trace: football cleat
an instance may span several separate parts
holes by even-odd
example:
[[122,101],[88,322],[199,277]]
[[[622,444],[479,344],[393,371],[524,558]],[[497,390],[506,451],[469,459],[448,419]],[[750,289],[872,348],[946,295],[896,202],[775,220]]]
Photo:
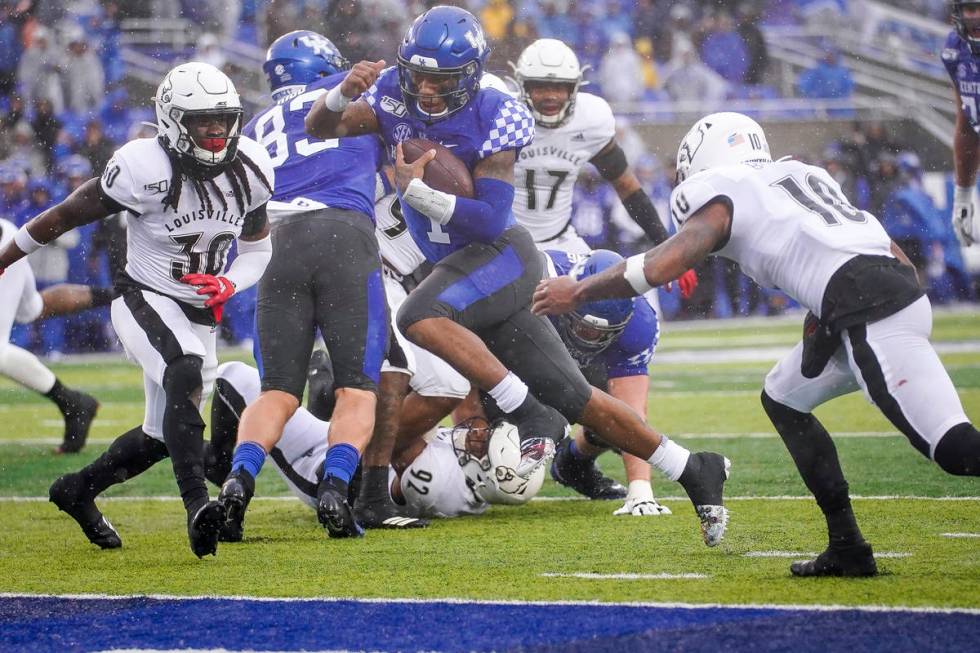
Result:
[[557,483],[570,488],[587,497],[594,500],[603,500],[624,499],[627,495],[627,488],[615,480],[603,474],[598,468],[594,459],[576,457],[571,450],[572,438],[567,438],[557,447],[555,456],[550,469],[551,476]]
[[198,558],[202,558],[206,555],[216,555],[217,546],[219,539],[219,533],[225,521],[225,512],[222,504],[217,501],[209,501],[188,518],[188,535],[191,549]]
[[56,449],[56,453],[77,453],[85,446],[91,425],[99,409],[99,403],[93,396],[80,392],[76,392],[76,396],[73,400],[73,406],[63,414],[65,425],[65,429],[62,444]]
[[412,529],[425,528],[430,524],[427,520],[401,515],[397,507],[387,496],[376,500],[364,500],[360,498],[354,503],[353,512],[356,522],[366,529]]
[[723,504],[723,494],[724,484],[730,473],[731,462],[726,457],[710,452],[699,452],[690,454],[686,467],[678,480],[685,490],[693,503],[700,522],[703,540],[707,546],[714,547],[722,541],[727,527],[729,515]]
[[240,468],[231,473],[222,485],[221,490],[217,498],[225,513],[225,518],[219,533],[219,541],[226,542],[240,542],[243,538],[243,527],[246,510],[254,493],[255,480],[248,471]]
[[111,524],[98,509],[93,500],[82,496],[82,483],[77,474],[68,474],[57,479],[51,486],[49,490],[49,500],[57,506],[61,511],[65,512],[76,521],[89,541],[103,549],[121,548],[122,544],[120,536]]
[[537,468],[550,462],[555,453],[556,444],[568,436],[570,430],[567,420],[555,409],[536,400],[532,395],[528,394],[525,400],[519,408],[510,414],[510,421],[516,426],[521,442],[520,448],[521,454],[520,464],[514,469],[517,476],[528,478]]
[[319,522],[326,528],[329,537],[334,538],[363,537],[365,531],[355,518],[352,510],[347,500],[347,489],[345,484],[331,477],[322,479],[318,489],[318,497],[317,514]]
[[822,576],[845,577],[865,577],[877,575],[877,567],[872,548],[869,543],[863,541],[855,545],[844,547],[830,547],[813,560],[793,562],[790,568],[792,575],[802,577],[818,577]]

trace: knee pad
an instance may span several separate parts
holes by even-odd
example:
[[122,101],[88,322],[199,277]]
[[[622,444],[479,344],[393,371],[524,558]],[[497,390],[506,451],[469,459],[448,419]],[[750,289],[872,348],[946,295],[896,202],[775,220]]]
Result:
[[936,463],[946,472],[954,475],[969,476],[980,476],[980,432],[971,423],[961,423],[951,428],[939,441],[935,448],[933,458]]

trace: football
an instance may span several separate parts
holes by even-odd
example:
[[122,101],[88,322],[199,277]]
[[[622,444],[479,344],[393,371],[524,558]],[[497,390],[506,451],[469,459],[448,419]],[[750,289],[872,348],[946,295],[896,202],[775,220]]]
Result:
[[403,153],[406,163],[412,163],[429,150],[436,149],[436,157],[426,166],[422,180],[430,187],[443,192],[466,198],[474,198],[474,186],[472,177],[465,164],[446,147],[438,143],[424,139],[414,138],[402,142]]

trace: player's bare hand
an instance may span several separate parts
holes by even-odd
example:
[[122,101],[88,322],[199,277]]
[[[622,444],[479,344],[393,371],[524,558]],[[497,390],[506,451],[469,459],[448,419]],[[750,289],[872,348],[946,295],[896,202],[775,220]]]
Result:
[[404,156],[402,146],[400,142],[396,147],[395,152],[396,157],[394,169],[395,183],[400,192],[404,193],[412,179],[422,179],[423,177],[425,166],[436,157],[436,150],[433,149],[426,152],[412,163],[406,163]]
[[579,284],[569,276],[561,276],[556,278],[545,279],[540,281],[533,295],[531,311],[537,315],[556,315],[570,312],[578,306],[579,302],[576,296]]
[[344,97],[354,99],[358,97],[372,86],[386,65],[385,60],[380,60],[375,62],[367,61],[361,61],[357,63],[351,68],[346,77],[341,83],[340,88],[340,92]]

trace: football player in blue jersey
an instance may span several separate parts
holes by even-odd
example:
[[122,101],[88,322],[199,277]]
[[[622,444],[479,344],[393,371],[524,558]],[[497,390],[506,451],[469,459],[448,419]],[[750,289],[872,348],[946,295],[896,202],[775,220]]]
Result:
[[[494,88],[481,89],[479,83],[489,51],[480,22],[460,7],[436,6],[415,19],[398,49],[397,66],[385,69],[385,61],[356,63],[343,82],[318,99],[305,120],[308,134],[322,139],[379,132],[395,159],[395,182],[407,227],[426,257],[435,264],[432,272],[408,297],[398,312],[398,327],[409,340],[447,361],[480,390],[487,393],[520,431],[522,456],[516,472],[525,477],[550,460],[572,421],[594,429],[607,442],[646,460],[684,486],[697,510],[705,542],[711,547],[720,541],[728,521],[722,495],[729,462],[717,453],[692,453],[648,427],[628,405],[589,385],[548,320],[533,315],[528,308],[535,284],[545,275],[545,261],[527,230],[517,224],[512,211],[515,160],[519,150],[533,140],[534,121],[526,104]],[[433,149],[409,165],[403,158],[400,143],[416,136],[442,143],[467,165],[474,180],[475,196],[472,200],[430,188],[422,179],[425,165],[436,156]]]
[[977,113],[980,102],[980,10],[980,1],[954,0],[951,5],[955,30],[950,33],[941,56],[944,64],[952,80],[956,102],[959,107],[954,134],[954,149],[955,187],[952,219],[956,236],[965,247],[980,241],[980,221],[976,216],[976,176],[980,155],[980,118]]
[[380,369],[387,350],[388,318],[373,220],[375,177],[383,155],[377,138],[311,139],[304,131],[304,119],[313,102],[343,80],[350,65],[330,41],[316,32],[295,31],[278,38],[269,49],[264,67],[272,92],[273,105],[256,115],[244,131],[267,148],[277,174],[277,186],[269,208],[275,231],[275,246],[272,260],[258,287],[256,317],[262,365],[262,394],[242,415],[232,469],[218,496],[227,513],[225,536],[240,539],[245,510],[254,491],[255,478],[302,399],[316,329],[321,333],[333,364],[336,402],[318,494],[318,517],[332,538],[363,535],[347,501],[349,484],[374,427]]
[[[648,367],[659,339],[659,324],[656,312],[643,297],[622,299],[602,300],[585,304],[572,312],[551,318],[567,348],[592,386],[605,390],[628,405],[642,417],[646,417],[649,386]],[[551,469],[552,477],[559,483],[593,499],[625,498],[625,504],[613,514],[640,516],[670,514],[670,510],[655,500],[650,483],[650,468],[644,462],[630,456],[624,457],[629,485],[628,491],[617,482],[601,473],[594,460],[610,447],[591,430],[586,429],[559,444]],[[624,260],[618,253],[600,249],[584,255],[546,249],[556,275],[569,275],[579,280],[598,273]]]

